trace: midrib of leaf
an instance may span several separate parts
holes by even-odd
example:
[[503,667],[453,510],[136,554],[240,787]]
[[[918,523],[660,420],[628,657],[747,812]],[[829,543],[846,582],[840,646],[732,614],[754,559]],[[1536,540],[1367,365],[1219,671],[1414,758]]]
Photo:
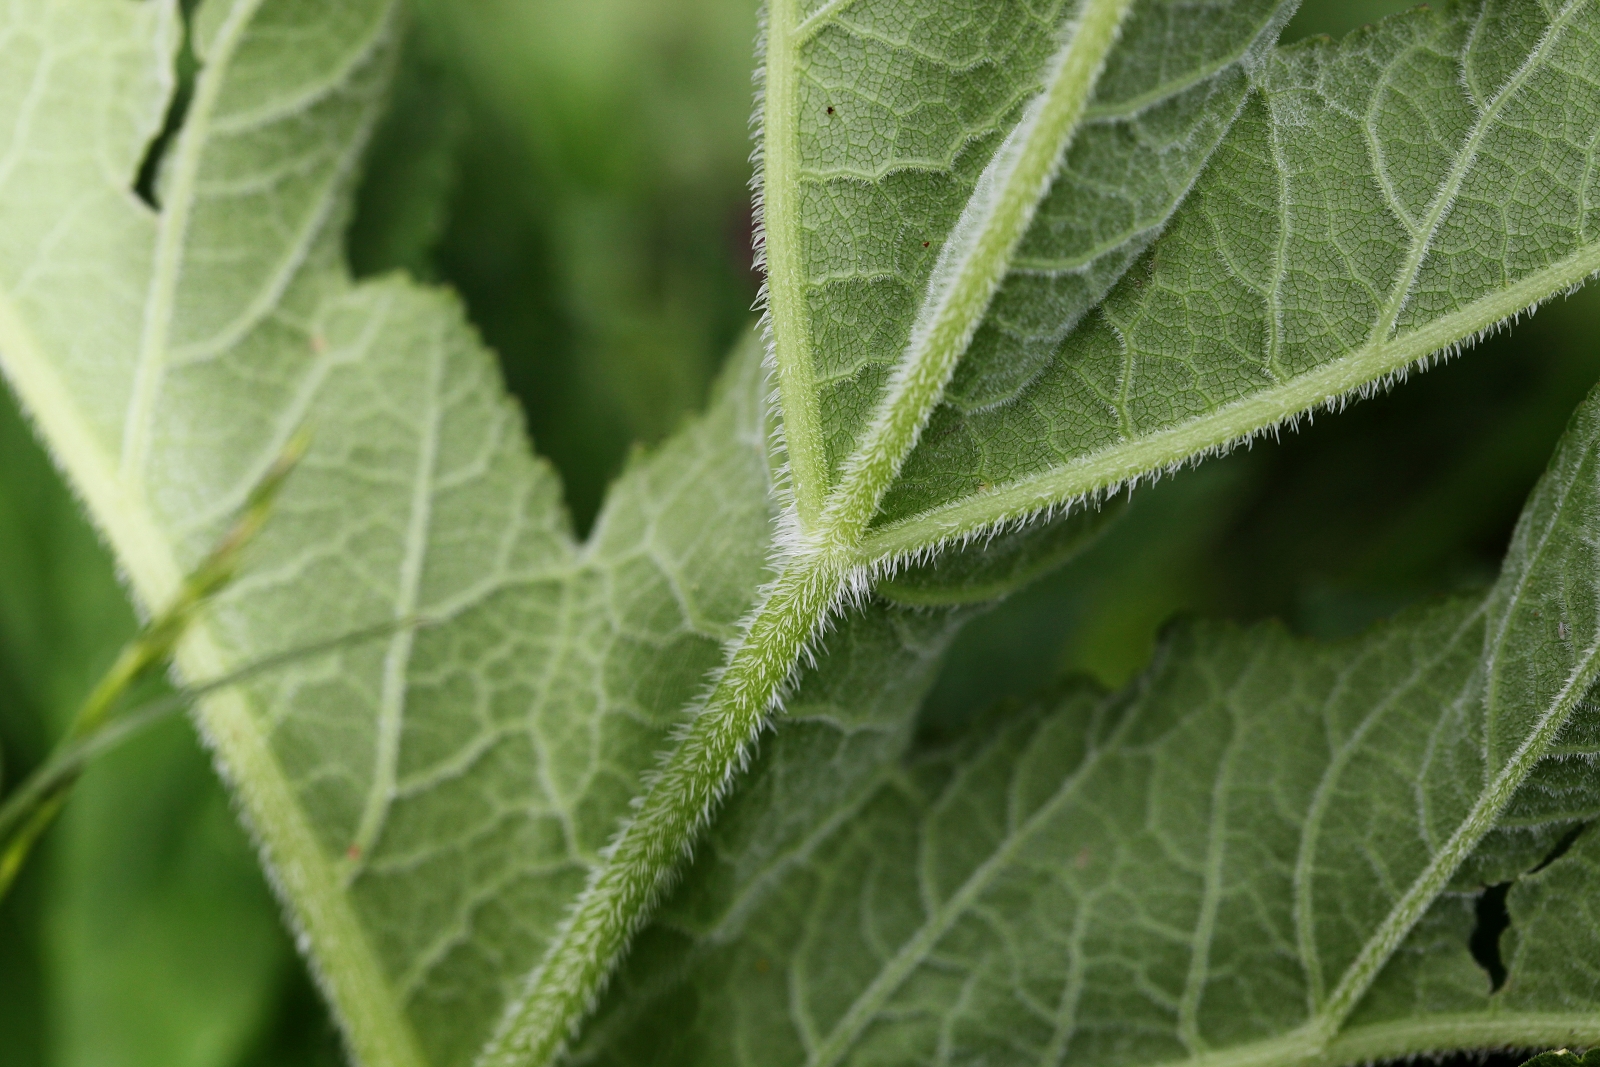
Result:
[[[859,545],[874,514],[944,393],[1079,125],[1132,0],[1088,0],[1050,66],[1045,85],[986,169],[942,251],[909,341],[860,444],[842,466],[839,485],[826,492],[820,478],[825,467],[803,283],[798,260],[798,207],[791,195],[797,176],[797,0],[774,0],[767,29],[764,109],[767,116],[763,192],[773,341],[800,531],[705,704],[641,799],[636,816],[625,826],[478,1061],[481,1067],[515,1067],[552,1061],[592,1003],[628,941],[669,884],[682,854],[707,819],[816,634],[848,589],[865,581]],[[808,529],[805,516],[820,504],[820,518]]]
[[766,297],[771,333],[771,358],[775,364],[783,411],[783,430],[798,516],[803,525],[819,520],[826,490],[827,468],[809,317],[806,312],[806,281],[801,260],[799,186],[798,51],[804,36],[797,30],[800,0],[771,0],[767,20],[760,120],[763,125],[760,204],[763,255],[766,268]]
[[1584,246],[1552,266],[1530,274],[1458,310],[1384,342],[1369,342],[1345,357],[1179,425],[1114,445],[1062,466],[871,530],[860,542],[858,556],[863,563],[907,556],[1007,522],[1017,521],[1129,483],[1253,438],[1301,413],[1337,403],[1357,391],[1400,374],[1536,306],[1551,296],[1579,285],[1600,270],[1600,242]]
[[[398,1067],[426,1067],[426,1063],[332,865],[328,861],[259,725],[260,719],[241,690],[226,688],[200,702],[197,713],[207,739],[218,751],[286,897],[301,905],[293,917],[319,949],[319,982],[346,1025],[345,1033],[359,1062]],[[162,605],[174,595],[185,575],[174,546],[151,511],[137,467],[109,454],[8,293],[0,290],[0,364],[99,527],[111,543],[135,593],[145,605]],[[149,310],[171,316],[182,241],[204,137],[204,121],[185,128],[165,210],[182,212],[184,223],[161,222]],[[241,0],[231,12],[196,86],[195,115],[214,105],[234,46],[261,0]],[[204,618],[193,623],[176,656],[179,671],[189,679],[226,676],[233,667]],[[146,319],[132,416],[147,424],[159,390],[159,367],[164,360],[165,331]],[[147,451],[149,425],[123,444]]]

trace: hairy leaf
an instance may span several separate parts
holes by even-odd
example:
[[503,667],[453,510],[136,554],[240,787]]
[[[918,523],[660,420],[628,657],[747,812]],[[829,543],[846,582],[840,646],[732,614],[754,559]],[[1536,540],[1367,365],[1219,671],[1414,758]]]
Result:
[[245,694],[209,703],[201,721],[237,786],[358,1055],[370,1063],[469,1063],[514,984],[532,965],[707,669],[717,662],[762,574],[770,514],[760,376],[742,359],[710,418],[624,476],[588,545],[571,541],[552,474],[533,459],[489,362],[448,301],[393,280],[352,288],[335,258],[348,176],[376,107],[395,42],[389,3],[207,4],[195,30],[205,64],[182,133],[165,162],[158,215],[133,198],[132,178],[165,104],[177,23],[171,5],[86,2],[11,8],[4,63],[19,91],[8,99],[18,139],[9,146],[8,199],[31,207],[7,213],[0,343],[11,378],[93,509],[147,605],[163,601],[296,427],[309,425],[317,437],[244,577],[182,655],[193,678],[367,624],[421,613],[435,625],[277,676]]
[[[893,0],[816,3],[782,0],[769,12],[764,189],[769,283],[789,448],[801,504],[826,492],[870,423],[892,369],[907,347],[927,343],[914,332],[965,258],[980,254],[982,212],[1006,159],[1037,133],[1038,116],[1027,107],[1049,75],[1074,12],[1072,3],[909,3]],[[1102,296],[1161,228],[1226,130],[1245,97],[1248,70],[1272,43],[1282,5],[1273,0],[1225,4],[1179,1],[1134,4],[1069,151],[1014,255],[993,265],[990,289],[999,288],[987,316],[965,328],[971,347],[949,395],[978,408],[1005,401],[1049,363],[1061,338]]]
[[[988,721],[959,744],[887,766],[814,817],[814,831],[788,853],[784,878],[743,868],[748,842],[722,831],[649,937],[610,1009],[595,1020],[577,1061],[625,1064],[1085,1064],[1353,1062],[1489,1044],[1600,1041],[1600,995],[1592,948],[1592,833],[1530,878],[1563,836],[1600,814],[1600,713],[1588,694],[1600,668],[1600,537],[1600,393],[1581,410],[1524,513],[1499,582],[1484,601],[1457,600],[1413,611],[1358,639],[1327,646],[1293,638],[1276,626],[1185,625],[1169,635],[1150,670],[1125,692],[1109,695],[1085,683]],[[1509,979],[1497,993],[1469,950],[1476,886],[1515,879]],[[770,801],[758,794],[729,812],[734,827]],[[768,768],[774,779],[805,774],[803,766]]]
[[1592,210],[1598,9],[1583,0],[1558,5],[1490,0],[1409,12],[1341,41],[1313,40],[1280,52],[1260,69],[1241,115],[1164,234],[1096,311],[1053,348],[1038,373],[1003,404],[978,409],[953,390],[931,422],[878,520],[884,545],[1078,495],[1233,440],[1415,364],[1586,278],[1600,263]]
[[1539,1055],[1527,1061],[1526,1067],[1587,1067],[1600,1061],[1600,1050],[1592,1049],[1581,1055],[1563,1049],[1559,1049]]
[[[316,439],[244,574],[183,648],[179,667],[189,679],[383,621],[422,618],[389,639],[307,663],[208,702],[198,718],[230,775],[358,1060],[370,1064],[495,1066],[550,1061],[669,886],[786,692],[798,722],[759,753],[764,816],[734,814],[719,834],[746,835],[725,886],[761,886],[728,915],[762,907],[833,841],[827,811],[878,810],[880,767],[901,749],[933,656],[962,616],[947,605],[996,595],[1081,543],[1088,522],[1004,526],[1248,434],[1379,379],[1579,280],[1595,266],[1585,204],[1599,101],[1590,43],[1597,5],[1530,1],[1416,14],[1353,39],[1279,54],[1270,51],[1287,7],[1267,0],[779,0],[768,15],[762,173],[781,450],[753,352],[737,357],[708,415],[636,461],[581,544],[571,535],[558,485],[452,300],[397,278],[354,284],[340,259],[350,186],[396,62],[400,15],[395,0],[204,0],[189,28],[200,70],[179,131],[158,143],[184,31],[174,0],[18,0],[0,15],[0,363],[148,607],[158,607],[301,425]],[[1460,646],[1462,709],[1481,688],[1481,718],[1445,723],[1482,736],[1491,782],[1531,778],[1512,807],[1445,775],[1438,851],[1399,856],[1425,865],[1431,889],[1354,894],[1348,927],[1323,949],[1325,1001],[1307,1017],[1340,1023],[1467,858],[1482,872],[1524,871],[1554,830],[1473,851],[1490,824],[1556,826],[1588,810],[1558,773],[1535,764],[1571,707],[1529,615],[1554,566],[1513,552],[1511,580],[1464,626],[1482,625],[1491,654]],[[968,776],[961,763],[1034,745],[1014,731],[970,754],[887,774],[931,805]],[[886,591],[937,610],[892,607],[860,596],[899,563],[969,537],[968,553],[896,578]],[[837,1059],[853,1048],[882,1005],[843,1010],[815,1039]],[[1140,696],[1117,723],[1217,712]],[[1594,635],[1582,604],[1559,623],[1574,656]],[[1315,674],[1332,654],[1285,648],[1278,670]],[[1197,1000],[1178,1042],[1209,1039]],[[962,916],[932,883],[922,908]]]

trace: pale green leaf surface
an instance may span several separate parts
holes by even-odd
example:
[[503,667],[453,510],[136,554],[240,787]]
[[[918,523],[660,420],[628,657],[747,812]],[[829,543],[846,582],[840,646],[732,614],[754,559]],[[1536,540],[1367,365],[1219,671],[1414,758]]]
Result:
[[[1279,12],[1274,5],[1084,0],[1075,31],[1063,6],[980,5],[923,19],[912,4],[845,0],[774,7],[767,77],[767,230],[788,458],[802,505],[844,469],[828,539],[785,548],[764,593],[775,520],[763,377],[751,355],[738,360],[710,415],[624,474],[585,545],[571,538],[553,473],[533,458],[489,359],[449,300],[396,279],[353,286],[339,258],[349,188],[398,51],[396,7],[385,0],[207,0],[196,17],[202,73],[150,210],[129,189],[169,98],[179,27],[172,3],[27,0],[0,22],[0,361],[149,607],[167,598],[300,425],[317,436],[244,575],[182,651],[183,672],[199,679],[305,641],[422,614],[431,622],[207,702],[200,721],[235,784],[359,1060],[389,1066],[469,1063],[487,1037],[494,1064],[551,1056],[656,898],[808,649],[827,646],[820,676],[801,683],[794,707],[826,706],[762,752],[768,806],[730,821],[808,869],[841,839],[812,832],[815,814],[847,794],[874,811],[885,787],[868,770],[904,742],[904,720],[951,618],[876,606],[822,635],[855,568],[1041,509],[1263,427],[1423,356],[1587,274],[1582,213],[1568,234],[1538,232],[1485,267],[1483,238],[1522,232],[1469,216],[1467,192],[1538,156],[1496,140],[1521,131],[1559,149],[1592,117],[1581,37],[1593,6],[1572,0],[1548,34],[1500,21],[1467,43],[1467,15],[1415,16],[1348,45],[1264,59]],[[1123,404],[1134,443],[1076,483],[1018,481],[1064,469],[1051,432],[1005,421],[1038,410],[1090,440],[1100,424],[1047,396],[1077,346],[1175,286],[1148,281],[1183,268],[1197,306],[1257,340],[1326,320],[1322,364],[1286,344],[1271,355],[1299,375],[1276,393],[1224,330],[1211,383]],[[1526,646],[1528,598],[1566,595],[1530,564],[1527,584],[1481,613],[1496,642],[1482,672],[1477,645],[1436,649],[1443,665],[1463,662],[1461,709],[1486,685],[1489,717],[1448,719],[1446,740],[1486,734],[1490,781],[1536,779],[1507,817],[1550,827],[1589,810],[1557,770],[1532,767],[1553,739],[1496,711],[1504,700],[1561,708],[1557,662]],[[1343,169],[1305,292],[1278,285],[1282,317],[1246,315],[1282,166],[1251,147],[1282,142],[1303,164],[1364,158],[1339,122],[1381,83],[1374,136],[1397,215],[1368,206]],[[1313,1009],[1341,1023],[1428,904],[1401,882],[1396,912],[1365,885],[1339,920],[1306,977]],[[1462,740],[1416,772],[1435,804],[1422,830],[1448,837],[1393,861],[1428,864],[1440,893],[1467,858],[1456,825],[1482,836],[1511,796],[1462,787],[1474,748]],[[922,989],[925,958],[855,994],[842,970],[792,1037],[823,1062],[852,1053],[902,992]],[[937,345],[894,379],[936,261],[971,251]],[[891,518],[939,503],[958,512],[861,537],[953,370],[954,391],[889,505]],[[921,764],[889,776],[906,799],[966,796],[982,807],[985,775]],[[1321,286],[1323,269],[1394,296],[1375,339],[1345,334],[1362,285]],[[1240,113],[1196,196],[1100,313],[1085,313],[1152,239]],[[783,774],[785,751],[809,748],[850,765],[802,804],[811,773]],[[1162,305],[1140,320],[1161,345],[1208,338],[1205,317],[1161,319]],[[1456,84],[1491,94],[1473,137],[1447,125]],[[1192,1051],[1211,1025],[1187,985],[1174,1040]],[[728,860],[728,883],[763,887],[728,914],[755,914],[779,887]],[[963,921],[966,897],[935,878],[918,906]],[[1417,284],[1381,290],[1370,267],[1409,251]],[[1381,239],[1407,211],[1432,213],[1425,244]],[[1481,853],[1515,866],[1544,839],[1526,834]],[[1118,723],[1219,712],[1157,701]],[[960,451],[988,418],[1000,466]],[[1574,592],[1567,626],[1586,650],[1596,628]],[[1282,670],[1327,671],[1326,653],[1286,654]],[[902,333],[831,364],[873,326]],[[1119,742],[1105,736],[1082,773],[1116,762]],[[852,945],[900,958],[888,929]],[[1109,182],[1133,194],[1120,209],[1089,194]],[[1033,838],[1001,828],[1001,853],[1022,855]],[[645,776],[678,725],[683,738],[655,778]],[[1339,244],[1371,227],[1351,273]],[[1440,129],[1399,109],[1419,93]],[[809,270],[842,256],[841,287]],[[849,305],[898,285],[897,306]],[[1447,193],[1406,206],[1444,170]],[[914,804],[888,834],[933,818]],[[874,411],[868,447],[843,460]],[[1182,421],[1201,394],[1216,410]],[[1206,253],[1239,252],[1220,273]]]
[[1599,667],[1600,396],[1582,408],[1522,517],[1499,582],[1485,601],[1457,600],[1411,611],[1360,638],[1329,646],[1291,637],[1278,626],[1185,625],[1170,634],[1146,675],[1119,695],[1079,683],[1023,709],[991,716],[962,743],[890,764],[816,818],[816,832],[781,883],[723,875],[735,859],[705,857],[641,944],[669,946],[627,969],[629,994],[596,1020],[580,1061],[624,1064],[1105,1064],[1282,1062],[1303,1057],[1337,1063],[1502,1043],[1600,1040],[1600,994],[1585,941],[1594,926],[1586,887],[1593,837],[1513,889],[1510,981],[1496,994],[1469,950],[1475,887],[1528,874],[1566,832],[1600,814],[1600,719],[1588,694]]
[[[765,186],[769,279],[790,446],[800,493],[828,488],[876,409],[890,371],[908,345],[923,297],[982,174],[1019,126],[1078,10],[1074,3],[907,3],[900,0],[784,1],[769,12]],[[1148,0],[1134,5],[1076,138],[1038,209],[948,394],[961,407],[984,407],[1008,400],[1050,362],[1062,337],[1102,296],[1161,228],[1232,121],[1247,88],[1246,72],[1270,47],[1280,22],[1276,0],[1230,3]]]
[[624,475],[586,545],[572,541],[553,474],[530,456],[519,416],[452,302],[395,279],[352,287],[337,257],[351,172],[378,107],[396,46],[395,9],[382,1],[206,4],[197,25],[204,66],[182,133],[164,162],[159,214],[133,197],[133,174],[165,108],[177,28],[172,5],[75,1],[12,5],[0,26],[0,65],[13,85],[0,104],[6,222],[0,231],[0,356],[14,385],[111,541],[145,604],[164,601],[300,425],[316,436],[243,575],[180,657],[189,677],[209,677],[276,651],[386,620],[426,615],[431,626],[297,667],[207,705],[200,720],[238,790],[357,1056],[387,1065],[470,1063],[514,986],[533,965],[683,712],[719,661],[763,575],[771,520],[763,387],[756,359],[739,359],[711,415]]
[[[1146,258],[1055,351],[1048,368],[1010,404],[980,413],[942,407],[884,507],[889,523],[932,509],[917,525],[960,524],[962,511],[1082,493],[1229,440],[1397,371],[1587,277],[1600,264],[1591,209],[1600,10],[1582,0],[1559,5],[1489,2],[1410,11],[1336,43],[1314,40],[1278,52],[1258,75],[1256,87],[1208,169]],[[1002,489],[975,500],[971,495],[979,482]]]
[[[481,1043],[502,999],[532,964],[639,787],[639,779],[720,654],[762,573],[767,506],[759,375],[746,359],[715,415],[623,478],[583,549],[567,541],[552,477],[528,462],[517,418],[499,392],[488,361],[436,302],[391,285],[356,292],[329,320],[328,352],[349,354],[334,323],[344,313],[395,363],[354,362],[323,385],[325,409],[359,415],[337,440],[331,414],[311,418],[324,431],[263,542],[259,567],[237,585],[217,627],[252,650],[291,646],[311,634],[337,635],[372,619],[417,612],[446,623],[283,676],[264,691],[262,705],[273,709],[275,747],[383,962],[435,1062],[458,1062]],[[395,468],[430,479],[426,566],[413,562],[414,476],[394,477]],[[415,418],[432,407],[438,419],[432,432]],[[433,363],[436,379],[400,371]],[[358,544],[340,553],[307,547]],[[373,310],[390,316],[377,330]]]

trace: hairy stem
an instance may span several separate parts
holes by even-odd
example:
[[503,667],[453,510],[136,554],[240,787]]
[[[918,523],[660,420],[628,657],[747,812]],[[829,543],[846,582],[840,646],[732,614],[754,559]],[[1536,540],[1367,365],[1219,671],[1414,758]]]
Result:
[[767,249],[777,367],[804,546],[784,565],[706,704],[643,797],[636,817],[621,832],[540,964],[478,1061],[481,1067],[522,1067],[550,1062],[590,1008],[631,937],[669,884],[689,844],[712,812],[803,654],[843,592],[868,524],[930,415],[996,291],[1080,121],[1132,0],[1088,0],[1048,72],[1045,86],[979,183],[945,248],[909,343],[862,444],[844,466],[842,481],[826,498],[819,523],[806,527],[818,499],[823,459],[798,244],[796,205],[789,200],[798,151],[794,104],[796,0],[773,0],[768,31],[766,179]]
[[688,845],[710,815],[733,774],[745,764],[750,746],[813,636],[838,599],[847,573],[834,555],[816,553],[790,561],[775,581],[706,703],[644,795],[637,815],[613,843],[606,863],[595,873],[547,954],[478,1061],[481,1067],[507,1067],[551,1061],[591,1005],[630,939],[669,884]]

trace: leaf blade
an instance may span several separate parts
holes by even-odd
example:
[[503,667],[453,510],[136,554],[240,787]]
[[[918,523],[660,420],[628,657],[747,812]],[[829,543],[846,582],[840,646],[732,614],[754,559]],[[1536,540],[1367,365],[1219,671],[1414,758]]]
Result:
[[[1592,531],[1600,484],[1600,393],[1581,408],[1526,509],[1498,584],[1486,598],[1421,607],[1359,639],[1321,646],[1268,626],[1185,625],[1172,634],[1145,678],[1119,695],[1080,685],[976,730],[965,741],[883,768],[848,819],[830,819],[789,885],[759,893],[734,933],[716,919],[730,891],[697,875],[661,919],[678,939],[677,953],[625,981],[648,1007],[632,1006],[631,1029],[602,1012],[585,1047],[589,1063],[634,1062],[666,1030],[682,1034],[645,1062],[842,1064],[976,1058],[997,1063],[1337,1063],[1509,1041],[1580,1042],[1594,1035],[1593,985],[1580,963],[1552,982],[1535,969],[1553,953],[1565,960],[1576,898],[1559,890],[1592,866],[1592,835],[1537,875],[1554,841],[1600,812],[1593,776],[1596,606],[1589,577],[1600,570]],[[1511,956],[1512,979],[1496,994],[1469,951],[1474,887],[1486,878],[1516,880],[1511,896],[1530,938]]]
[[[131,197],[141,137],[153,136],[169,88],[176,5],[16,5],[6,17],[45,22],[45,50],[102,60],[154,37],[127,65],[147,82],[141,125],[112,166],[57,153],[78,171],[31,174],[7,191],[40,204],[39,214],[10,213],[0,263],[0,359],[147,603],[161,604],[193,557],[204,552],[282,436],[309,421],[317,440],[244,573],[180,652],[182,672],[199,679],[348,628],[421,613],[440,619],[424,633],[294,666],[206,701],[199,718],[247,811],[355,1056],[364,1063],[469,1063],[591,866],[762,579],[771,520],[762,377],[754,360],[739,359],[713,413],[625,474],[586,546],[573,543],[552,472],[533,458],[488,357],[451,302],[394,278],[353,287],[338,257],[350,166],[374,117],[395,43],[396,4],[208,4],[200,10],[203,108],[179,140],[192,180],[174,163],[160,216]],[[82,238],[72,253],[106,268],[88,284],[22,285],[47,259],[50,191],[104,200],[125,217]],[[50,90],[79,108],[115,93],[58,66]],[[150,336],[142,378],[126,339]],[[94,144],[82,129],[65,123],[58,134],[70,145]],[[85,47],[70,36],[109,21],[102,38]],[[68,331],[50,332],[64,308],[79,311]],[[35,149],[22,126],[16,155]],[[158,245],[168,266],[151,281]]]
[[[1239,440],[1397,376],[1584,279],[1600,264],[1584,229],[1584,208],[1567,194],[1582,177],[1570,167],[1586,150],[1581,116],[1594,106],[1582,72],[1594,15],[1591,4],[1566,4],[1528,35],[1472,33],[1503,5],[1487,4],[1397,16],[1340,44],[1309,42],[1279,52],[1258,75],[1251,100],[1172,223],[1144,261],[1055,352],[1054,363],[1009,406],[970,414],[946,405],[881,516],[872,552],[889,552],[1089,495]],[[1494,61],[1516,75],[1478,116],[1462,90],[1462,71]],[[1538,224],[1520,204],[1553,184],[1557,190]],[[1477,208],[1493,189],[1511,205],[1497,214]],[[1500,267],[1470,248],[1506,248]],[[1539,101],[1563,99],[1567,112],[1540,113]]]
[[[773,339],[803,524],[820,522],[824,496],[845,484],[856,467],[898,467],[904,448],[874,447],[872,440],[895,422],[885,412],[909,404],[909,446],[1008,275],[1014,251],[1026,232],[1037,253],[1081,257],[1060,273],[1071,292],[1046,333],[1063,330],[1099,298],[1130,260],[1127,250],[1161,226],[1235,113],[1243,82],[1212,94],[1217,73],[1254,62],[1286,16],[1274,3],[1246,4],[1217,19],[1183,4],[1148,3],[1101,10],[1094,4],[1030,11],[1022,5],[987,6],[980,12],[898,10],[893,3],[822,4],[803,18],[800,4],[775,6],[766,33],[761,187]],[[1103,63],[1112,70],[1111,100],[1134,115],[1098,115],[1096,123],[1136,128],[1140,111],[1197,87],[1204,90],[1180,117],[1166,116],[1168,147],[1194,137],[1181,162],[1140,166],[1136,137],[1100,138],[1096,147],[1141,200],[1133,230],[1107,236],[1073,204],[1081,198],[1104,202],[1103,181],[1061,163]],[[1061,128],[1036,121],[1054,112],[1052,84],[1076,84]],[[888,396],[920,379],[913,370],[931,358],[926,395],[897,404]],[[1004,190],[1035,132],[1041,134],[1039,160],[1017,172],[1020,200]],[[1110,50],[1111,39],[1126,18],[1134,44],[1121,53]],[[1034,212],[1048,192],[1056,201],[1054,215],[1035,222]],[[1103,276],[1081,287],[1072,279],[1097,263]],[[1151,67],[1142,54],[1159,46],[1171,57]],[[908,227],[927,237],[920,252],[906,240]],[[986,363],[1003,375],[1006,357],[992,352]],[[1057,31],[1065,38],[1059,52],[1049,47]]]

